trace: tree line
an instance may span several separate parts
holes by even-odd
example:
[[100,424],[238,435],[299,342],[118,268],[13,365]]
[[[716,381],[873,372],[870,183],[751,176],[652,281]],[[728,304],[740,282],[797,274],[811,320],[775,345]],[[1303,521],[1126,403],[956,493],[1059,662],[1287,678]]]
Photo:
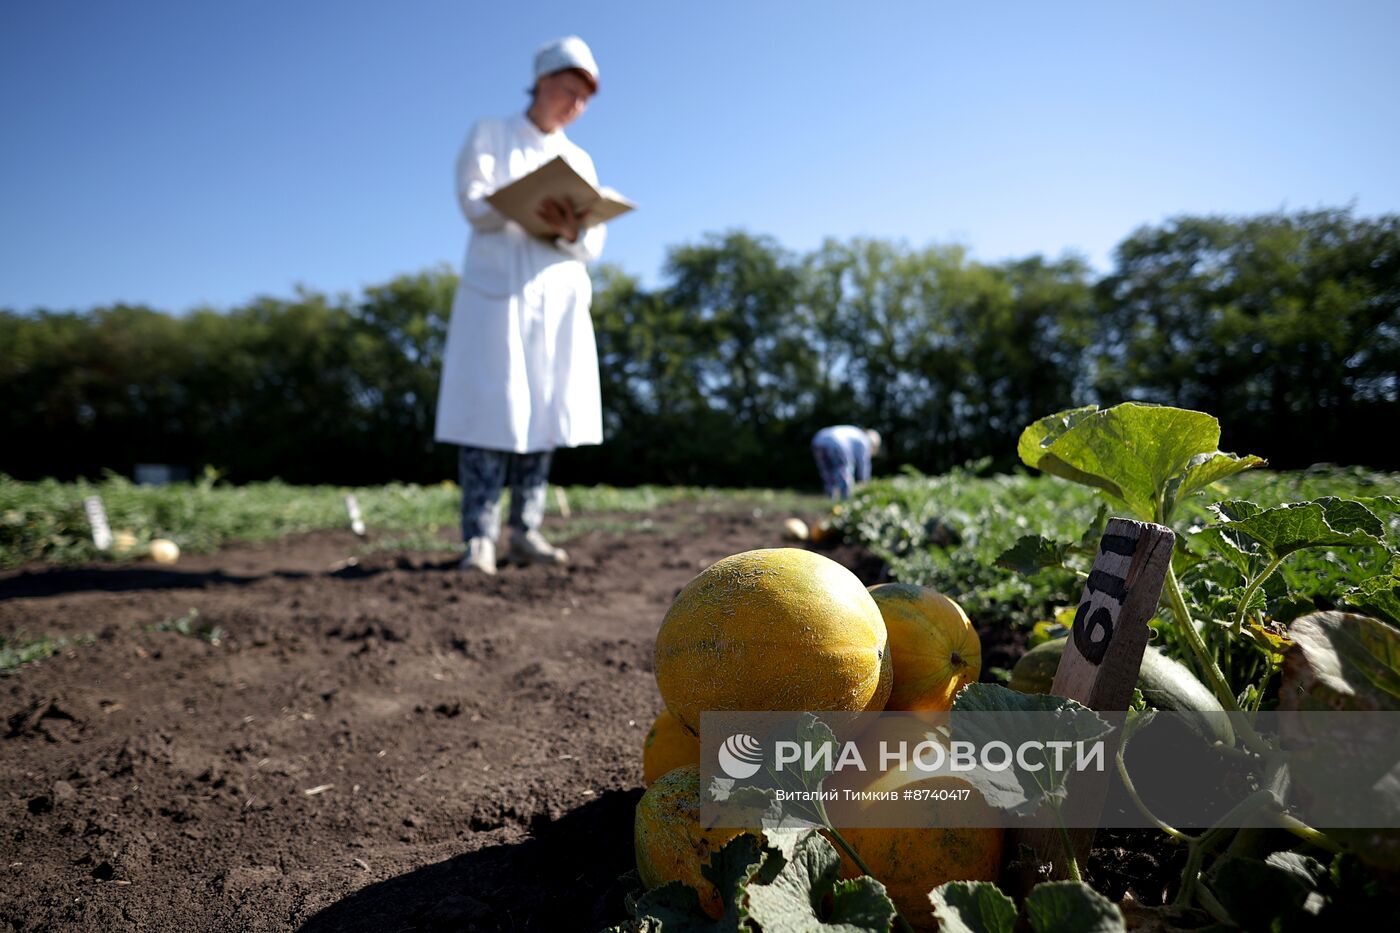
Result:
[[[657,288],[606,264],[595,270],[594,318],[603,384],[606,444],[559,453],[554,480],[576,482],[815,486],[808,440],[824,424],[847,422],[878,428],[887,439],[884,469],[906,463],[930,472],[978,458],[1009,468],[1020,428],[1046,413],[1081,404],[1141,400],[1207,410],[1221,419],[1226,449],[1259,454],[1286,468],[1322,461],[1396,468],[1390,437],[1400,414],[1400,214],[1361,218],[1347,208],[1242,217],[1186,216],[1137,230],[1115,249],[1111,271],[1101,276],[1075,256],[978,263],[958,246],[915,247],[883,239],[830,240],[811,252],[794,253],[769,238],[735,230],[671,249]],[[456,277],[445,267],[400,277],[357,296],[331,297],[305,289],[289,299],[263,298],[226,312],[198,310],[180,316],[124,304],[78,312],[0,311],[0,471],[19,478],[95,476],[108,469],[129,474],[136,462],[213,466],[234,481],[279,477],[292,482],[435,481],[453,476],[454,452],[432,439],[438,377]]]

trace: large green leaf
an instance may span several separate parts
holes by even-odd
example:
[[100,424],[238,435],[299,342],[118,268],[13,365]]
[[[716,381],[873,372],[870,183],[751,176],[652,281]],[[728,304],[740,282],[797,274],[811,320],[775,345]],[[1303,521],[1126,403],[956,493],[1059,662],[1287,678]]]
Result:
[[1058,881],[1042,883],[1033,888],[1025,903],[1030,926],[1034,933],[1124,933],[1126,926],[1122,913],[1117,906],[1082,882]]
[[1280,558],[1307,547],[1382,546],[1385,526],[1366,505],[1358,501],[1333,497],[1323,498],[1266,509],[1237,501],[1218,504],[1215,511],[1227,520],[1210,527],[1244,535],[1261,545],[1273,557]]
[[1219,421],[1207,413],[1137,403],[1124,403],[1105,410],[1074,409],[1041,419],[1024,430],[1018,443],[1018,453],[1028,466],[1105,491],[1122,502],[1135,517],[1149,521],[1158,519],[1158,506],[1172,487],[1182,496],[1182,486],[1195,461],[1195,479],[1206,479],[1225,466],[1208,459],[1194,461],[1200,454],[1217,454],[1220,435]]
[[[973,683],[960,692],[954,704],[950,725],[954,739],[972,742],[979,747],[993,741],[1004,742],[1012,748],[1019,748],[1025,743],[1038,743],[1043,751],[1051,741],[1088,742],[1107,734],[1112,727],[1095,713],[1074,700],[1051,695],[1026,694],[993,684]],[[1063,799],[1066,794],[1065,782],[1070,769],[1057,767],[1055,756],[1047,752],[1040,756],[1027,756],[1030,764],[1040,766],[1035,770],[1024,768],[1018,755],[1010,767],[999,771],[980,768],[959,774],[980,790],[990,805],[1019,815],[1033,815],[1046,801]]]
[[1017,916],[1016,904],[991,882],[952,881],[941,885],[930,892],[929,897],[940,933],[1014,933]]
[[750,885],[747,890],[749,916],[766,933],[807,933],[818,930],[834,933],[858,933],[862,931],[886,932],[896,912],[882,885],[870,877],[838,882],[840,858],[830,843],[816,832],[798,840],[791,857],[770,883]]

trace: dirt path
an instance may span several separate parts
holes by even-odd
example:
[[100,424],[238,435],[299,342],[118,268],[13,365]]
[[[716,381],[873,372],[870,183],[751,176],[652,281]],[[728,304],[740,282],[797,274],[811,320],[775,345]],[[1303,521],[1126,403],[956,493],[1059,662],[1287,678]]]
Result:
[[[0,633],[94,638],[0,682],[0,927],[20,930],[593,930],[623,918],[615,880],[632,866],[631,813],[639,794],[641,742],[660,704],[650,668],[654,632],[676,591],[702,567],[740,549],[777,545],[782,516],[735,505],[719,513],[688,506],[659,511],[650,530],[589,533],[570,542],[569,568],[507,568],[496,579],[466,578],[441,554],[380,554],[338,567],[359,545],[348,533],[320,533],[183,560],[172,570],[150,565],[27,570],[0,575]],[[154,627],[194,610],[192,625],[222,629],[218,644]]]

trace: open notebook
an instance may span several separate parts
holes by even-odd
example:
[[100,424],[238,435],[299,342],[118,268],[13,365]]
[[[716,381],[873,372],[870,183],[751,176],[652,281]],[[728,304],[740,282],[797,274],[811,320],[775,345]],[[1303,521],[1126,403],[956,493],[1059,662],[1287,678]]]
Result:
[[561,157],[556,157],[533,172],[516,180],[487,196],[486,201],[508,218],[536,236],[550,237],[554,232],[537,215],[538,206],[547,198],[570,201],[576,211],[590,211],[584,222],[585,227],[602,223],[636,208],[635,204],[610,188],[596,188],[582,177]]

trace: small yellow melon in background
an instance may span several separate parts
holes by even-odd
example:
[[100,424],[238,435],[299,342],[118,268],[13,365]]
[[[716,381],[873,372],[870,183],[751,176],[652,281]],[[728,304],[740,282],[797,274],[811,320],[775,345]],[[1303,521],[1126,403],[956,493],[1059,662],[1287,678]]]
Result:
[[703,907],[710,916],[718,918],[724,913],[720,892],[701,874],[701,867],[731,839],[741,834],[744,830],[729,828],[702,828],[700,821],[700,781],[698,765],[687,765],[673,770],[664,775],[646,791],[637,806],[634,827],[634,841],[638,872],[643,884],[648,890],[671,881],[680,881],[696,889]]
[[174,564],[180,558],[180,550],[177,544],[169,539],[158,538],[151,541],[149,547],[149,554],[155,562],[163,564]]
[[132,532],[125,530],[119,530],[113,534],[112,545],[113,552],[120,554],[129,552],[135,549],[137,545],[137,538]]
[[810,533],[808,526],[801,518],[792,517],[785,520],[784,525],[784,537],[796,541],[807,541]]
[[663,620],[655,646],[655,673],[664,704],[688,732],[699,735],[701,711],[831,710],[876,711],[884,709],[892,677],[885,625],[876,603],[855,575],[835,561],[805,549],[779,548],[748,551],[722,559],[693,578],[677,596]]
[[949,710],[959,689],[979,678],[981,663],[981,642],[967,615],[957,603],[933,589],[906,583],[888,583],[872,587],[870,592],[882,615],[888,632],[894,671],[893,688],[885,709],[894,710]]
[[698,737],[686,732],[668,710],[663,708],[655,720],[645,739],[643,758],[643,786],[648,787],[665,774],[683,765],[698,765],[700,756],[700,745]]

